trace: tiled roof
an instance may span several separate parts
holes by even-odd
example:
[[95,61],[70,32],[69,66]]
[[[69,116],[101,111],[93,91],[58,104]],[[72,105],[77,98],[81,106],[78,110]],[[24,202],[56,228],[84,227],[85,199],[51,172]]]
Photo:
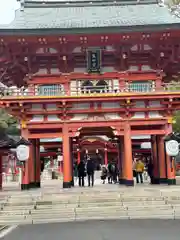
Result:
[[[96,1],[88,2],[87,0],[83,1],[73,2],[73,0],[69,1],[68,3],[57,1],[52,4],[52,1],[49,0],[49,5],[51,2],[51,7],[47,5],[48,3],[46,0],[44,6],[41,2],[41,5],[36,7],[31,7],[28,5],[22,9],[16,10],[16,16],[14,20],[11,24],[4,26],[0,26],[0,28],[5,29],[23,30],[48,29],[61,29],[62,31],[66,29],[79,29],[94,28],[115,27],[119,27],[119,30],[128,28],[146,26],[148,25],[155,26],[173,24],[180,24],[180,18],[172,15],[169,10],[165,7],[160,7],[157,3],[148,4],[145,1],[140,4],[127,4],[129,5],[119,4],[124,2],[108,2]],[[29,4],[36,1],[25,1],[25,4]],[[63,6],[56,6],[61,3]],[[40,0],[35,2],[39,4]]]

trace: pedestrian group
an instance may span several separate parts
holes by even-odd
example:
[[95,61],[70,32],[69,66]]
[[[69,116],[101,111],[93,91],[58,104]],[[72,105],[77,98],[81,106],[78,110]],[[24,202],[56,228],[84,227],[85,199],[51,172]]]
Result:
[[[78,178],[78,183],[80,187],[84,187],[85,185],[85,178],[87,177],[88,182],[88,186],[94,186],[94,176],[96,168],[96,166],[94,160],[88,156],[86,160],[82,160],[74,165],[74,170],[75,174]],[[150,160],[145,166],[145,163],[139,159],[133,161],[133,175],[136,179],[137,184],[139,183],[143,183],[143,179],[147,179],[149,174],[150,180],[150,182],[153,183],[153,165]],[[119,182],[119,178],[120,172],[117,165],[118,164],[110,163],[106,166],[107,165],[102,165],[101,168],[101,179],[103,184],[105,184],[107,178],[108,183],[110,184]]]

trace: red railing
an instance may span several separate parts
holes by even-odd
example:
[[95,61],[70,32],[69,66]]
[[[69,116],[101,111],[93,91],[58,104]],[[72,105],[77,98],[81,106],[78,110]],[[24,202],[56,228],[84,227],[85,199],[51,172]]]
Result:
[[94,95],[114,95],[118,94],[117,95],[125,93],[136,93],[141,94],[148,93],[153,92],[151,93],[170,92],[175,92],[180,93],[180,83],[167,83],[157,88],[155,85],[150,82],[151,83],[127,83],[125,86],[121,87],[119,85],[115,85],[112,87],[105,85],[107,86],[92,86],[74,87],[70,87],[70,89],[65,89],[63,85],[50,85],[43,88],[41,87],[43,86],[38,86],[30,87],[26,89],[24,87],[22,88],[4,88],[0,89],[0,98],[28,97],[45,96],[43,97],[59,96],[63,97],[64,96],[79,96],[77,97],[83,96],[88,94],[89,96]]

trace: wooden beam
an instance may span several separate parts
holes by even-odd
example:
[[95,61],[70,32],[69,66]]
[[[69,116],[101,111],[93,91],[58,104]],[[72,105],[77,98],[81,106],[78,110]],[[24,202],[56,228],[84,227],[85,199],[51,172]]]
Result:
[[133,126],[141,126],[143,127],[144,125],[148,126],[148,125],[152,126],[150,125],[163,125],[167,123],[167,119],[164,117],[165,118],[156,119],[158,118],[153,119],[147,118],[149,119],[131,119],[130,121],[130,125]]
[[31,80],[29,80],[29,83],[35,83],[40,84],[45,82],[46,83],[55,83],[66,82],[69,80],[77,79],[82,80],[89,79],[87,80],[94,79],[114,79],[125,78],[130,81],[135,80],[141,81],[142,80],[153,80],[157,79],[157,77],[156,72],[152,73],[153,72],[148,73],[134,72],[128,73],[130,72],[126,72],[122,71],[124,72],[106,72],[101,74],[97,74],[81,73],[80,72],[78,73],[73,72],[68,74],[57,74],[57,76],[45,76],[33,76]]
[[28,129],[32,130],[35,129],[39,129],[43,130],[50,129],[57,129],[58,132],[62,127],[62,123],[60,122],[48,122],[42,121],[44,122],[29,122],[27,123]]
[[131,133],[133,135],[165,135],[166,133],[166,131],[164,130],[159,130],[161,129],[157,130],[132,130]]
[[48,138],[61,138],[62,136],[62,134],[58,132],[56,133],[29,133],[28,136],[29,139],[33,139]]
[[[69,110],[67,109],[66,113],[69,114],[79,114],[96,113],[110,113],[125,112],[126,110],[126,108],[124,107],[120,107],[118,108],[105,108],[97,109],[93,108],[89,109],[74,109]],[[41,110],[36,111],[32,110],[27,110],[24,112],[28,115],[47,115],[62,114],[63,112],[64,111],[60,109],[58,110],[49,110],[44,111],[43,109]],[[132,106],[132,107],[129,108],[130,113],[131,112],[140,112],[165,111],[168,109],[164,107],[160,107],[144,108],[136,108]],[[172,109],[173,111],[173,108],[167,108],[170,110]]]
[[[167,123],[167,119],[166,118],[156,119],[158,118],[152,119],[146,119],[140,118],[142,119],[129,119],[107,120],[91,121],[85,120],[73,121],[71,120],[65,121],[71,129],[72,128],[79,128],[86,127],[84,128],[109,127],[114,127],[123,128],[124,121],[130,121],[130,125],[133,126],[141,126],[143,127],[145,125],[163,125]],[[63,122],[58,122],[56,121],[52,122],[44,121],[42,122],[29,122],[27,123],[28,129],[43,129],[41,130],[50,129],[57,129],[57,131],[62,128],[63,124]]]

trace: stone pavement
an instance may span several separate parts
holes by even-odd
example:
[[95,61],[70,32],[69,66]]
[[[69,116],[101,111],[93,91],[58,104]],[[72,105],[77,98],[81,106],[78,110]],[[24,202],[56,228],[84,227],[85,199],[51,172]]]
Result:
[[160,185],[152,186],[147,183],[137,185],[133,187],[129,187],[112,184],[102,184],[98,176],[96,176],[94,188],[85,186],[87,187],[79,188],[76,182],[75,187],[68,189],[62,189],[62,180],[43,180],[41,189],[32,189],[28,191],[21,191],[17,183],[7,183],[0,195],[0,206],[1,210],[0,219],[0,225],[9,224],[31,224],[51,222],[60,222],[79,221],[93,219],[142,219],[153,219],[157,218],[162,219],[180,219],[180,186],[174,186]]
[[13,231],[8,235],[3,238],[3,240],[30,240],[34,239],[39,240],[50,240],[48,239],[57,240],[79,240],[83,239],[90,240],[115,240],[119,239],[130,240],[171,240],[180,240],[179,232],[180,220],[109,220],[105,221],[87,221],[81,222],[65,223],[33,225],[20,226]]
[[1,192],[0,205],[1,209],[0,220],[1,225],[5,224],[9,225],[14,224],[32,224],[52,222],[59,222],[82,221],[92,219],[96,220],[111,219],[157,219],[180,219],[180,186],[152,186],[147,184],[139,185],[132,187],[128,187],[112,184],[107,184],[103,185],[97,182],[94,188],[88,187],[80,188],[76,186],[70,189],[62,189],[62,182],[59,180],[49,180],[43,182],[41,189],[36,189],[28,191],[21,191],[17,189],[13,191],[6,191]]

